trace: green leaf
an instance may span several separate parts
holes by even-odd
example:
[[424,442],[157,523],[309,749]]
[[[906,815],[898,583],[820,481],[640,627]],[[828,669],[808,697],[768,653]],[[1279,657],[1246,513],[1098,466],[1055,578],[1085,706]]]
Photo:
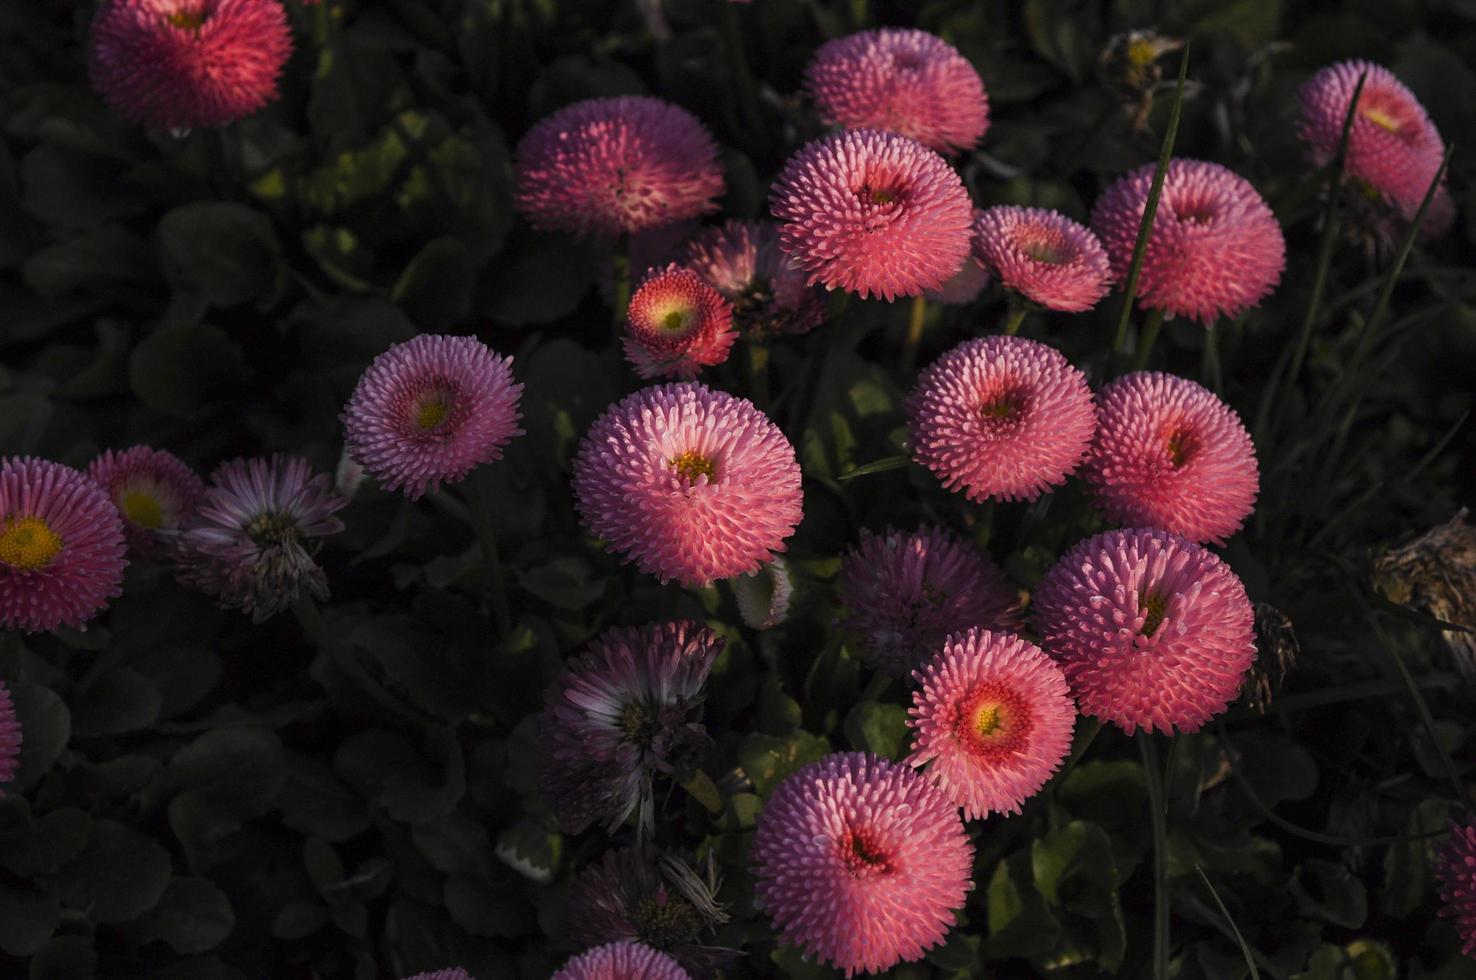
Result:
[[72,290],[100,286],[105,290],[116,283],[152,282],[158,280],[158,270],[150,258],[147,243],[119,225],[108,224],[32,252],[22,267],[22,275],[27,285],[45,298],[55,298]]
[[564,847],[563,837],[557,832],[534,821],[526,819],[506,829],[499,835],[495,853],[499,860],[528,879],[540,884],[546,884],[550,882],[562,856]]
[[422,328],[441,330],[461,320],[469,310],[475,270],[471,255],[460,239],[444,236],[430,241],[420,250],[403,271],[391,292],[391,300]]
[[227,202],[200,202],[173,209],[161,217],[158,228],[159,253],[167,277],[177,290],[200,292],[210,305],[225,306],[256,298],[273,286],[278,274],[281,251],[270,221],[264,214],[240,204]]
[[278,911],[271,927],[271,934],[279,939],[293,940],[307,937],[322,929],[329,921],[328,909],[320,904],[298,901],[288,903]]
[[351,292],[362,293],[370,290],[375,258],[374,251],[366,245],[352,229],[340,225],[318,224],[303,230],[302,241],[305,249],[326,276],[339,286]]
[[534,924],[529,906],[518,898],[505,883],[500,884],[487,877],[479,875],[453,874],[446,879],[444,887],[445,906],[455,922],[472,935],[492,937],[514,937],[532,928]]
[[985,899],[989,932],[984,948],[990,957],[1034,957],[1046,955],[1054,948],[1063,930],[1034,883],[1031,854],[1022,851],[997,864],[987,886]]
[[71,861],[86,844],[92,830],[92,819],[85,811],[75,807],[63,807],[32,819],[13,821],[0,832],[0,866],[18,876],[27,877],[53,872],[56,868]]
[[845,733],[853,748],[874,753],[885,758],[900,760],[910,751],[910,731],[907,725],[907,710],[899,705],[869,701],[863,701],[856,704],[847,716],[844,727]]
[[[1385,851],[1383,862],[1384,876],[1379,905],[1384,912],[1397,918],[1403,918],[1414,913],[1435,890],[1436,884],[1433,868],[1434,837],[1396,842]],[[1449,805],[1442,800],[1430,799],[1419,803],[1410,814],[1406,830],[1411,837],[1443,829],[1447,824]]]
[[593,281],[595,258],[593,245],[562,235],[533,232],[518,228],[513,233],[503,255],[485,274],[479,310],[497,323],[509,327],[520,327],[553,322],[570,314],[578,307]]
[[30,956],[51,938],[59,924],[60,906],[57,898],[30,890],[22,890],[0,883],[0,949],[12,956],[21,957]]
[[519,585],[532,595],[561,609],[574,612],[587,607],[605,595],[606,584],[602,577],[596,576],[590,563],[579,556],[562,556],[520,572],[518,576]]
[[223,727],[207,731],[176,753],[169,763],[166,779],[174,790],[190,790],[218,812],[237,815],[244,819],[258,817],[272,809],[285,781],[285,754],[280,738],[270,730],[252,727]]
[[298,753],[289,753],[286,764],[285,781],[280,798],[284,824],[291,828],[327,841],[342,841],[357,835],[369,826],[367,807],[362,799],[349,791],[326,764],[317,758]]
[[68,935],[55,937],[37,950],[30,964],[30,977],[34,980],[91,980],[95,975],[98,959],[91,936]]
[[134,393],[144,404],[168,415],[184,419],[196,418],[230,396],[247,378],[243,351],[223,330],[207,324],[162,326],[142,340],[133,350],[129,363],[129,382]]
[[400,736],[390,732],[374,730],[359,734],[341,745],[334,757],[334,769],[351,786],[380,805],[396,820],[413,824],[430,822],[451,813],[465,792],[465,766],[460,747],[443,729],[433,732],[429,739],[428,752],[442,759],[438,763],[416,750]]
[[416,845],[434,868],[445,873],[462,872],[486,872],[491,869],[493,856],[489,835],[481,823],[460,812],[411,828],[411,835]]
[[800,730],[780,738],[752,732],[744,737],[738,748],[738,760],[759,795],[766,798],[780,781],[798,769],[829,754],[830,746],[825,738]]
[[1297,901],[1298,908],[1306,915],[1321,919],[1351,929],[1359,928],[1367,918],[1368,907],[1366,890],[1362,882],[1342,864],[1316,859],[1307,859],[1292,875],[1290,889]]
[[71,734],[71,717],[68,708],[54,692],[44,686],[18,681],[11,688],[16,715],[22,726],[24,735],[21,745],[19,772],[14,782],[16,792],[24,793],[37,784],[51,769],[67,745]]
[[235,915],[230,901],[223,891],[208,879],[193,877],[175,877],[170,882],[158,904],[142,921],[147,938],[162,940],[178,953],[185,955],[202,953],[215,948],[229,936],[235,925]]
[[118,735],[146,727],[158,719],[162,702],[158,689],[149,679],[128,668],[114,668],[100,677],[85,690],[76,692],[72,700],[73,731],[82,736]]
[[1076,819],[1033,841],[1031,845],[1031,860],[1036,887],[1049,906],[1091,920],[1093,925],[1094,957],[1103,969],[1114,972],[1121,963],[1126,947],[1125,927],[1117,890],[1118,873],[1110,839],[1101,827]]
[[55,890],[65,905],[87,914],[95,923],[106,924],[128,922],[154,907],[160,900],[170,881],[171,862],[169,852],[156,841],[114,821],[97,820],[87,846],[54,879]]

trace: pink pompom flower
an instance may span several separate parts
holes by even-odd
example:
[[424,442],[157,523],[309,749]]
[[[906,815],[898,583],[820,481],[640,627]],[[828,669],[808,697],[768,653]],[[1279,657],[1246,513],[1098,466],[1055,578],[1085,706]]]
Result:
[[88,467],[88,476],[104,490],[121,515],[129,548],[139,557],[151,557],[158,552],[157,532],[173,529],[196,507],[204,493],[204,484],[194,472],[174,454],[145,446],[136,446],[121,452],[106,449]]
[[103,0],[92,20],[88,67],[94,88],[125,118],[152,128],[174,131],[225,125],[257,111],[277,96],[277,82],[293,45],[285,10],[278,0]]
[[910,534],[890,529],[880,536],[863,529],[858,546],[843,557],[838,586],[845,613],[841,625],[856,638],[862,655],[892,676],[905,676],[943,649],[947,635],[974,627],[1009,630],[1019,623],[1018,594],[999,568],[962,540],[943,528],[926,526]]
[[590,428],[575,457],[573,482],[577,505],[587,527],[644,572],[695,587],[754,571],[782,550],[802,516],[801,471],[792,445],[778,427],[748,401],[691,381],[647,387],[612,405]]
[[864,752],[830,755],[791,774],[776,789],[760,813],[750,852],[755,878],[755,904],[766,912],[787,943],[851,976],[858,972],[878,972],[903,961],[916,961],[948,934],[971,886],[973,851],[955,805],[939,787],[911,768]]
[[33,457],[0,458],[0,629],[47,631],[62,625],[80,629],[121,592],[126,539],[122,519],[108,495],[83,473],[61,464]]
[[805,86],[824,121],[852,129],[873,128],[902,134],[938,152],[952,155],[975,147],[989,126],[989,105],[983,82],[974,67],[951,45],[931,33],[914,29],[885,28],[865,31],[829,41],[816,51],[805,71]]
[[961,179],[943,158],[920,143],[897,134],[870,129],[839,131],[808,144],[787,161],[774,187],[770,210],[780,223],[780,247],[809,274],[808,282],[889,300],[939,289],[958,272],[969,252],[972,207]]
[[1084,458],[1097,423],[1091,392],[1083,375],[1052,347],[1024,338],[994,335],[967,341],[949,351],[922,372],[906,403],[915,460],[932,470],[949,490],[962,490],[969,499],[1034,500],[1051,487],[1062,483]]
[[1037,792],[1057,769],[1070,749],[1076,711],[1062,670],[1041,649],[1017,636],[975,628],[949,637],[943,650],[914,675],[919,684],[907,724],[914,729],[913,751],[906,761],[915,767],[927,766],[926,772],[963,811],[966,820],[1021,811],[1021,803]]
[[730,220],[697,236],[689,245],[686,264],[733,304],[735,325],[757,339],[772,333],[803,334],[819,325],[826,315],[823,294],[807,282],[805,273],[780,249],[777,227],[771,222]]
[[457,482],[477,466],[501,459],[503,447],[521,433],[518,404],[524,386],[513,380],[510,357],[501,356],[473,337],[423,334],[391,347],[374,359],[361,377],[342,414],[346,446],[350,455],[388,490],[400,490],[412,501],[445,482]]
[[662,269],[650,269],[629,303],[625,336],[623,342],[626,357],[641,378],[666,377],[695,378],[703,367],[722,363],[727,359],[738,334],[732,329],[733,307],[723,296],[692,270],[673,263]]
[[1213,553],[1183,537],[1156,528],[1104,532],[1079,543],[1057,562],[1043,578],[1033,600],[1034,620],[1043,648],[1061,664],[1082,713],[1117,725],[1131,735],[1136,729],[1193,732],[1225,708],[1236,695],[1256,654],[1253,610],[1239,577]]
[[1253,508],[1259,485],[1258,465],[1252,441],[1237,414],[1210,391],[1188,379],[1160,372],[1137,372],[1118,378],[1102,388],[1097,395],[1099,427],[1081,474],[1107,519],[1128,525],[1158,527],[1196,541],[1221,543],[1238,530]]
[[[1269,295],[1279,282],[1285,263],[1285,243],[1280,225],[1262,197],[1248,181],[1218,164],[1186,159],[1172,159],[1167,169],[1139,280],[1137,299],[1142,308],[1197,320],[1207,327],[1218,317],[1234,318]],[[1126,278],[1156,166],[1150,162],[1110,185],[1094,207],[1090,223],[1106,247],[1114,278]]]
[[[12,696],[3,681],[0,681],[0,787],[13,781],[18,770],[23,737],[22,727],[18,718]],[[0,799],[5,795],[0,789]]]
[[549,980],[691,980],[690,975],[670,956],[642,944],[629,941],[621,941],[597,947],[570,958]]
[[1093,308],[1109,290],[1111,274],[1106,253],[1095,235],[1087,228],[1055,211],[1008,205],[991,208],[980,213],[973,225],[973,256],[1007,288],[1048,309],[1067,312],[1080,312]]
[[663,100],[644,96],[587,99],[564,107],[535,124],[522,139],[516,150],[517,205],[535,229],[612,236],[650,229],[710,212],[725,186],[715,141],[699,120],[689,112]]
[[1448,839],[1438,848],[1435,869],[1442,906],[1438,914],[1454,919],[1465,956],[1476,957],[1476,822],[1457,823],[1452,820]]

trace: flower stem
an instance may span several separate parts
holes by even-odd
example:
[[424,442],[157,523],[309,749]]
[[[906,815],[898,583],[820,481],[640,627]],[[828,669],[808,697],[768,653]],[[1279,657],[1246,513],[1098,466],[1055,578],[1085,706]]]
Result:
[[471,480],[471,496],[473,523],[488,583],[489,599],[499,639],[505,639],[510,633],[511,619],[506,593],[505,581],[494,531],[491,521],[491,501],[480,471],[473,473]]
[[764,126],[753,77],[743,46],[743,34],[738,23],[738,14],[734,4],[725,2],[720,5],[722,9],[722,34],[731,73],[738,83],[738,101],[743,125],[750,135],[756,138],[764,136]]
[[913,297],[910,309],[907,332],[902,355],[902,365],[904,376],[910,376],[915,368],[918,350],[924,329],[928,303],[923,295]]
[[1154,980],[1168,980],[1170,928],[1170,897],[1168,891],[1166,856],[1166,818],[1163,781],[1153,734],[1148,730],[1141,730],[1138,737],[1143,762],[1153,835],[1154,853],[1154,933],[1153,974]]
[[1141,329],[1139,340],[1139,346],[1133,361],[1133,370],[1137,371],[1145,368],[1151,352],[1163,325],[1165,314],[1163,310],[1151,310]]
[[766,344],[756,341],[749,341],[748,346],[749,398],[759,410],[768,413],[770,396],[769,383],[769,350]]
[[1218,334],[1212,323],[1206,330],[1204,342],[1201,372],[1203,383],[1212,391],[1218,395],[1222,394],[1223,385],[1221,365],[1218,347]]
[[612,323],[617,333],[623,330],[631,294],[631,275],[629,249],[629,240],[626,236],[616,244],[612,258]]
[[1025,304],[1012,302],[1006,319],[1002,328],[1002,333],[1007,336],[1015,336],[1029,311]]

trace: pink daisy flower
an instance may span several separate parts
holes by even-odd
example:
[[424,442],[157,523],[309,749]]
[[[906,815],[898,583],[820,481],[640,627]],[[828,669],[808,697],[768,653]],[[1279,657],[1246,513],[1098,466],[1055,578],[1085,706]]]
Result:
[[670,956],[636,942],[621,941],[594,948],[570,959],[552,976],[551,980],[691,980],[690,975]]
[[1195,541],[1221,543],[1238,530],[1252,509],[1259,489],[1258,466],[1252,441],[1235,411],[1202,386],[1188,379],[1160,372],[1138,372],[1118,378],[1101,389],[1097,396],[1099,427],[1081,474],[1108,520],[1124,524],[1162,528]]
[[307,459],[277,454],[270,458],[234,459],[215,469],[201,505],[172,538],[171,548],[180,582],[216,597],[224,607],[248,612],[259,623],[296,602],[304,593],[320,600],[328,598],[326,575],[313,558],[318,538],[342,531],[343,523],[333,514],[348,503],[331,488],[327,474],[313,474]]
[[989,126],[989,104],[980,75],[956,48],[931,33],[914,29],[885,28],[865,31],[829,41],[816,51],[805,71],[805,87],[824,120],[850,129],[871,128],[895,132],[917,141],[938,152],[952,155],[975,147]]
[[105,491],[122,516],[128,546],[139,557],[151,557],[159,551],[156,532],[177,528],[182,520],[196,507],[204,492],[204,484],[186,464],[172,453],[143,446],[136,446],[124,451],[105,450],[88,467],[87,475]]
[[[634,276],[645,270],[664,267],[673,262],[681,264],[690,243],[702,230],[702,225],[695,219],[689,219],[633,233],[627,238],[627,271]],[[603,300],[610,305],[614,300],[615,263],[618,257],[613,249],[603,256],[597,274],[597,287]]]
[[1089,229],[1057,212],[1039,208],[1000,206],[981,212],[973,226],[973,256],[1007,288],[1048,309],[1078,313],[1093,308],[1106,294],[1112,281],[1108,260],[1102,245]]
[[103,0],[92,21],[88,66],[94,88],[125,118],[152,128],[175,131],[226,125],[263,107],[277,95],[277,81],[293,46],[285,10],[277,0]]
[[964,812],[965,819],[983,818],[991,813],[1020,813],[1022,801],[1034,795],[1059,767],[1069,750],[1076,713],[1062,670],[1041,649],[1017,636],[974,628],[949,637],[943,650],[914,675],[920,686],[914,697],[908,724],[915,732],[913,752],[906,761],[917,768],[928,764],[927,773]]
[[748,401],[689,381],[644,388],[614,404],[591,426],[574,459],[574,493],[586,526],[642,571],[695,588],[753,571],[782,551],[802,516],[801,472],[792,446],[778,427]]
[[780,249],[777,227],[771,222],[730,220],[697,236],[689,245],[686,264],[734,305],[734,322],[743,330],[759,338],[770,333],[804,334],[820,324],[826,315],[823,294],[806,281],[806,275]]
[[0,628],[29,632],[48,631],[62,625],[80,629],[121,592],[125,558],[125,534],[121,517],[106,493],[81,472],[54,462],[33,457],[0,458]]
[[809,143],[787,161],[775,185],[771,211],[780,224],[780,246],[808,275],[808,282],[890,300],[940,288],[957,273],[968,254],[972,208],[961,179],[941,156],[907,137],[870,129],[838,132]]
[[1156,528],[1104,532],[1081,542],[1057,562],[1042,579],[1033,601],[1034,621],[1044,648],[1061,664],[1082,713],[1117,725],[1130,734],[1140,728],[1193,733],[1234,699],[1256,653],[1253,610],[1239,577],[1213,553],[1182,537]]
[[1439,912],[1441,916],[1453,918],[1462,943],[1462,951],[1466,956],[1476,957],[1476,824],[1469,822],[1460,825],[1452,820],[1448,839],[1438,848],[1435,872],[1443,905]]
[[[15,706],[11,695],[4,682],[0,680],[0,786],[11,783],[19,768],[19,760],[22,744],[22,728],[17,716]],[[4,792],[0,790],[0,798],[4,797]]]
[[[1167,169],[1139,280],[1137,300],[1143,308],[1194,319],[1209,327],[1217,317],[1234,318],[1269,295],[1279,282],[1285,263],[1285,244],[1280,225],[1262,197],[1248,181],[1220,165],[1196,160],[1172,159]],[[1094,206],[1090,224],[1105,245],[1115,280],[1126,278],[1156,166],[1150,162],[1111,185]]]
[[1062,484],[1084,457],[1097,424],[1092,395],[1083,375],[1052,347],[1024,338],[994,335],[967,341],[949,351],[922,372],[906,403],[915,460],[931,469],[949,490],[962,490],[969,499],[1034,500],[1051,487]]
[[843,557],[838,585],[839,595],[845,610],[842,626],[857,639],[861,651],[868,660],[893,676],[905,676],[941,650],[948,635],[974,627],[1009,629],[1018,623],[1018,594],[999,568],[961,539],[941,528],[926,526],[910,534],[888,528],[881,536],[862,529],[858,546]]
[[660,99],[642,96],[588,99],[564,107],[534,125],[518,144],[516,155],[517,205],[535,229],[612,236],[641,231],[711,212],[725,187],[715,141],[695,115]]
[[[1360,76],[1367,75],[1350,130],[1343,173],[1364,191],[1389,205],[1406,228],[1413,220],[1446,151],[1441,135],[1414,94],[1389,70],[1366,61],[1352,60],[1326,66],[1300,87],[1298,97],[1301,113],[1298,133],[1307,144],[1312,165],[1323,168],[1335,158],[1345,118]],[[1426,216],[1422,233],[1432,237],[1446,232],[1454,219],[1454,206],[1443,178]]]
[[732,329],[733,306],[695,272],[672,263],[663,269],[651,269],[631,299],[627,314],[626,335],[623,341],[626,357],[641,378],[666,377],[695,378],[704,366],[720,364],[726,360],[738,334]]
[[518,404],[524,386],[513,380],[510,357],[501,356],[472,336],[420,335],[387,349],[367,367],[342,414],[347,452],[388,490],[401,490],[411,501],[439,488],[442,482],[457,482],[478,465],[501,460],[503,447],[521,433]]
[[858,972],[877,972],[903,961],[916,961],[947,936],[971,886],[973,851],[955,805],[939,787],[907,766],[862,752],[830,755],[791,774],[776,789],[759,816],[750,852],[755,878],[755,904],[767,913],[787,943],[851,976]]

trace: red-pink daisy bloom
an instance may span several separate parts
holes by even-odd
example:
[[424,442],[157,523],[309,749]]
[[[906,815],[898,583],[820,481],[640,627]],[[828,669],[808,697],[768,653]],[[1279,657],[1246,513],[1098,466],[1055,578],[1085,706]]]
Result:
[[805,273],[780,249],[777,227],[771,222],[730,220],[697,236],[689,245],[686,263],[734,305],[734,322],[743,330],[758,337],[771,333],[804,334],[820,324],[826,315],[823,294],[807,282]]
[[666,377],[695,378],[703,367],[719,364],[726,360],[738,334],[732,329],[733,307],[721,294],[690,269],[672,263],[664,268],[650,270],[629,303],[625,336],[623,342],[626,357],[641,378]]
[[[1196,160],[1172,159],[1167,169],[1138,284],[1137,300],[1143,308],[1197,320],[1207,327],[1218,317],[1233,318],[1263,300],[1278,285],[1285,263],[1285,244],[1281,228],[1266,202],[1248,181],[1220,165]],[[1150,162],[1109,186],[1093,209],[1090,224],[1105,245],[1115,279],[1122,280],[1127,273],[1156,167]]]
[[517,201],[519,210],[536,229],[611,236],[645,230],[712,211],[725,187],[716,144],[707,129],[689,112],[663,100],[643,95],[583,100],[560,109],[533,126],[516,147]]
[[941,156],[907,137],[872,129],[840,131],[809,143],[788,160],[775,185],[771,211],[780,224],[780,246],[808,275],[808,281],[870,297],[915,296],[941,287],[958,272],[969,252],[971,205],[961,179]]
[[[1413,220],[1443,158],[1445,145],[1436,127],[1415,95],[1387,69],[1367,61],[1353,60],[1326,66],[1300,87],[1298,96],[1301,113],[1299,135],[1308,145],[1312,165],[1323,168],[1335,157],[1349,105],[1361,75],[1366,77],[1349,133],[1343,173],[1369,195],[1380,198],[1391,206],[1406,228]],[[1421,230],[1427,237],[1442,234],[1454,219],[1454,206],[1442,177]]]
[[1084,457],[1097,424],[1092,395],[1083,375],[1052,347],[1024,338],[994,335],[967,341],[949,351],[922,372],[906,403],[915,460],[932,470],[949,490],[962,490],[969,499],[1033,500],[1052,486],[1062,484]]
[[1015,635],[975,629],[949,637],[943,650],[914,675],[920,686],[914,697],[908,724],[914,729],[913,751],[906,761],[917,768],[928,764],[926,772],[963,811],[966,820],[994,814],[1019,813],[1023,801],[1036,793],[1059,767],[1070,748],[1076,713],[1063,672],[1041,649]]
[[176,131],[225,125],[254,112],[276,97],[278,79],[293,46],[285,10],[277,0],[103,0],[92,21],[88,65],[93,85],[105,100],[127,119],[157,129]]
[[816,51],[805,71],[805,86],[824,121],[852,129],[871,128],[900,133],[941,153],[952,154],[975,147],[989,126],[989,105],[983,82],[971,63],[943,39],[922,30],[887,28],[865,31],[829,41]]
[[1236,413],[1210,391],[1188,379],[1160,372],[1137,372],[1118,378],[1101,389],[1097,396],[1099,426],[1081,475],[1093,492],[1105,517],[1122,525],[1158,527],[1197,541],[1221,543],[1237,531],[1253,508],[1259,485],[1258,466],[1252,441]]
[[183,518],[193,511],[204,493],[204,484],[186,464],[172,453],[144,446],[136,446],[121,452],[106,450],[88,466],[88,476],[105,491],[122,516],[128,547],[139,557],[151,557],[159,551],[156,532],[177,528]]
[[[4,682],[0,680],[0,786],[11,783],[19,768],[19,760],[22,744],[22,727],[17,717],[14,703],[11,695]],[[0,790],[0,799],[4,796],[3,790]]]
[[366,369],[341,415],[348,453],[388,490],[400,490],[412,501],[445,482],[459,481],[478,465],[496,461],[512,438],[520,434],[518,403],[524,386],[513,380],[510,357],[501,356],[472,336],[420,335],[384,351]]
[[973,257],[1000,279],[1003,286],[1048,309],[1078,313],[1093,308],[1109,290],[1111,275],[1106,252],[1092,231],[1056,211],[1010,205],[991,208],[979,214],[973,226]]
[[1137,729],[1195,732],[1234,698],[1255,655],[1254,612],[1239,577],[1214,554],[1187,539],[1160,529],[1132,529],[1102,533],[1079,543],[1045,574],[1033,599],[1034,621],[1043,646],[1062,666],[1082,713],[1117,725],[1130,734]]
[[1465,955],[1476,957],[1476,823],[1468,822],[1461,824],[1451,821],[1449,839],[1438,849],[1435,870],[1443,905],[1438,914],[1453,918],[1462,943],[1462,950]]
[[1018,623],[1018,594],[999,568],[964,541],[942,528],[926,526],[910,534],[890,529],[880,536],[863,529],[858,546],[843,558],[837,587],[845,612],[841,625],[856,638],[865,658],[894,676],[905,676],[941,650],[948,635],[974,627],[1009,629]]
[[621,941],[594,948],[570,959],[552,976],[551,980],[691,980],[690,976],[672,957],[637,942]]
[[105,492],[81,472],[54,462],[33,457],[7,457],[0,461],[0,628],[33,632],[50,630],[63,625],[80,629],[120,593],[126,559],[123,520]]
[[587,527],[644,572],[695,587],[754,571],[782,550],[802,516],[801,473],[793,447],[778,427],[748,401],[691,381],[644,388],[614,404],[591,426],[574,459],[574,489],[578,507]]
[[904,960],[915,961],[945,938],[970,888],[973,851],[953,801],[936,785],[909,767],[864,752],[830,755],[791,774],[776,789],[760,814],[750,852],[755,878],[755,904],[766,912],[785,940],[810,956],[844,971],[845,976],[886,969]]

